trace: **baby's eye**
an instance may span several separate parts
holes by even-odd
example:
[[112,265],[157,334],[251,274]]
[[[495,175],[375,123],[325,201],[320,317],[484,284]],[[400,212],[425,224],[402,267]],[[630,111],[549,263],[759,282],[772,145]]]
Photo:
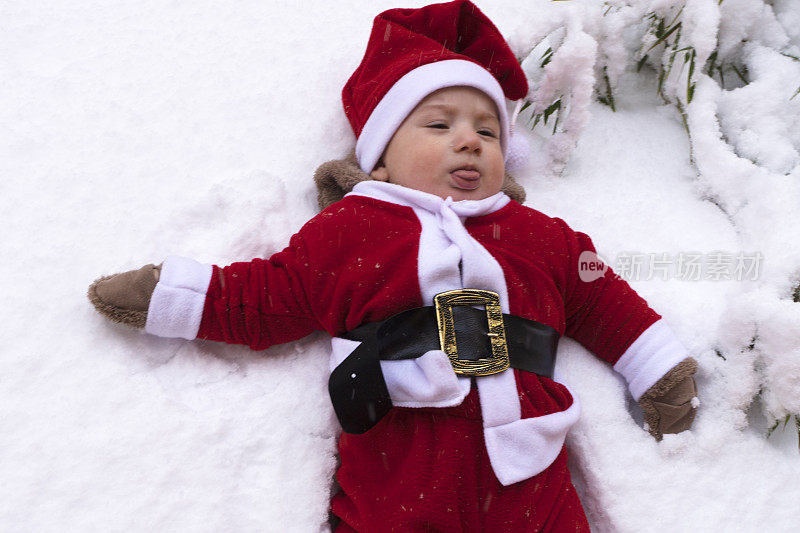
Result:
[[439,122],[434,122],[436,123],[431,123],[426,126],[429,128],[442,129],[446,129],[448,128],[447,124]]
[[481,135],[493,138],[497,137],[493,130],[486,129],[482,129],[477,132]]

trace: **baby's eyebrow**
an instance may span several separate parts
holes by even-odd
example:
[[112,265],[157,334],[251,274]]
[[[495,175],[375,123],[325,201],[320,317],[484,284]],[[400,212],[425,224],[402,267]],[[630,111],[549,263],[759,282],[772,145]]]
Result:
[[[430,109],[434,110],[438,109],[452,114],[456,111],[456,107],[450,104],[438,103],[425,103],[419,109],[425,110]],[[499,122],[497,115],[491,112],[481,112],[478,116],[479,119],[490,119]]]
[[482,119],[489,119],[497,121],[499,124],[499,119],[496,114],[489,112],[484,112],[479,114],[479,118]]

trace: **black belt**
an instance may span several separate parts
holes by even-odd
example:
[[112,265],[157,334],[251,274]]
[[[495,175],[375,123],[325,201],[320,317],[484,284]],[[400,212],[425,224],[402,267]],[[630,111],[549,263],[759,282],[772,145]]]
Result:
[[[329,391],[336,414],[345,432],[355,434],[364,433],[376,424],[392,407],[390,396],[381,370],[380,361],[414,359],[431,350],[443,350],[449,357],[457,374],[476,376],[492,374],[511,367],[552,378],[560,334],[555,329],[541,323],[500,312],[499,298],[494,292],[463,289],[440,294],[435,297],[436,306],[421,307],[401,312],[383,321],[366,324],[344,334],[344,338],[361,342],[360,346],[332,371],[329,381]],[[485,305],[487,310],[475,309],[472,305]]]

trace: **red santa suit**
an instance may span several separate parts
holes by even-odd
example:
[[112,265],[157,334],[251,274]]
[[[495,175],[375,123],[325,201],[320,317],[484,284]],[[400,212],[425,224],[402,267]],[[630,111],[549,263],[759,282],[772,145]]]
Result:
[[[579,259],[595,249],[587,235],[572,230],[562,221],[516,203],[501,192],[484,200],[456,202],[389,183],[367,181],[304,225],[284,250],[270,257],[220,268],[181,258],[168,257],[151,301],[146,331],[162,336],[209,339],[248,345],[257,351],[323,329],[333,336],[331,367],[337,366],[359,343],[338,336],[365,323],[380,321],[409,308],[431,305],[434,294],[464,287],[490,290],[499,293],[503,312],[541,322],[575,339],[625,376],[635,400],[687,354],[657,313],[610,269],[595,279],[581,279]],[[342,434],[339,444],[341,465],[337,477],[342,490],[332,501],[333,512],[343,520],[337,531],[589,531],[569,477],[563,438],[580,413],[577,399],[557,380],[514,369],[477,379],[455,375],[445,353],[436,349],[412,360],[380,362],[394,407],[377,425],[362,435]]]

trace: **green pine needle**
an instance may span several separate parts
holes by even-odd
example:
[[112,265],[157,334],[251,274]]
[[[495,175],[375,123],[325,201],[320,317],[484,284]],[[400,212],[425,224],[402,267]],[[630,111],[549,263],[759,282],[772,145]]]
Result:
[[788,424],[790,420],[794,419],[794,424],[797,430],[798,434],[798,448],[800,452],[800,415],[792,415],[788,414],[782,419],[776,419],[768,430],[767,429],[766,438],[769,438],[777,428],[781,425],[785,429]]
[[666,69],[662,69],[659,77],[658,84],[658,94],[663,95],[663,84],[667,77],[668,78],[671,72],[672,68],[674,64],[675,54],[670,55]]
[[783,419],[776,419],[772,425],[768,430],[766,434],[766,438],[769,438],[782,422],[785,427],[788,422],[791,416],[787,414]]
[[552,59],[553,55],[553,51],[552,48],[548,48],[544,53],[542,56],[542,61],[540,65],[542,68],[546,66]]
[[561,98],[560,98],[546,108],[544,112],[544,123],[546,124],[549,117],[555,112],[560,109],[561,105]]
[[731,67],[734,71],[739,77],[744,84],[748,84],[748,82],[744,75],[735,65],[731,65]]
[[678,109],[681,116],[685,131],[686,131],[689,142],[689,160],[691,165],[695,165],[694,152],[694,144],[692,138],[691,131],[688,124],[688,115],[684,106],[682,102],[678,99],[675,104]]
[[796,428],[798,432],[798,448],[800,452],[800,416],[795,415],[795,422]]
[[[648,52],[663,42],[677,30],[681,25],[680,21],[679,23],[667,30],[665,34],[658,38],[656,42],[648,48],[647,52]],[[662,23],[663,25],[663,18]]]
[[678,11],[672,21],[669,25],[671,26],[675,23],[682,13],[683,10],[685,6],[682,6]]
[[691,52],[687,54],[689,65],[689,71],[687,79],[687,103],[691,103],[693,96],[695,87],[695,83],[692,82],[693,78],[695,66],[695,50],[691,47]]
[[693,49],[693,47],[689,46],[682,48],[681,49],[672,51],[671,54],[675,54],[680,52],[689,51]]
[[665,31],[665,26],[663,17],[658,19],[658,23],[655,34],[658,39],[659,39],[663,38]]
[[609,106],[612,110],[612,112],[616,112],[614,99],[609,77],[608,76],[606,67],[604,67],[604,75],[603,75],[606,87],[606,97],[600,99],[603,103]]
[[708,68],[709,75],[711,75],[716,66],[716,60],[718,55],[718,51],[716,50],[709,55],[708,62],[709,65]]

